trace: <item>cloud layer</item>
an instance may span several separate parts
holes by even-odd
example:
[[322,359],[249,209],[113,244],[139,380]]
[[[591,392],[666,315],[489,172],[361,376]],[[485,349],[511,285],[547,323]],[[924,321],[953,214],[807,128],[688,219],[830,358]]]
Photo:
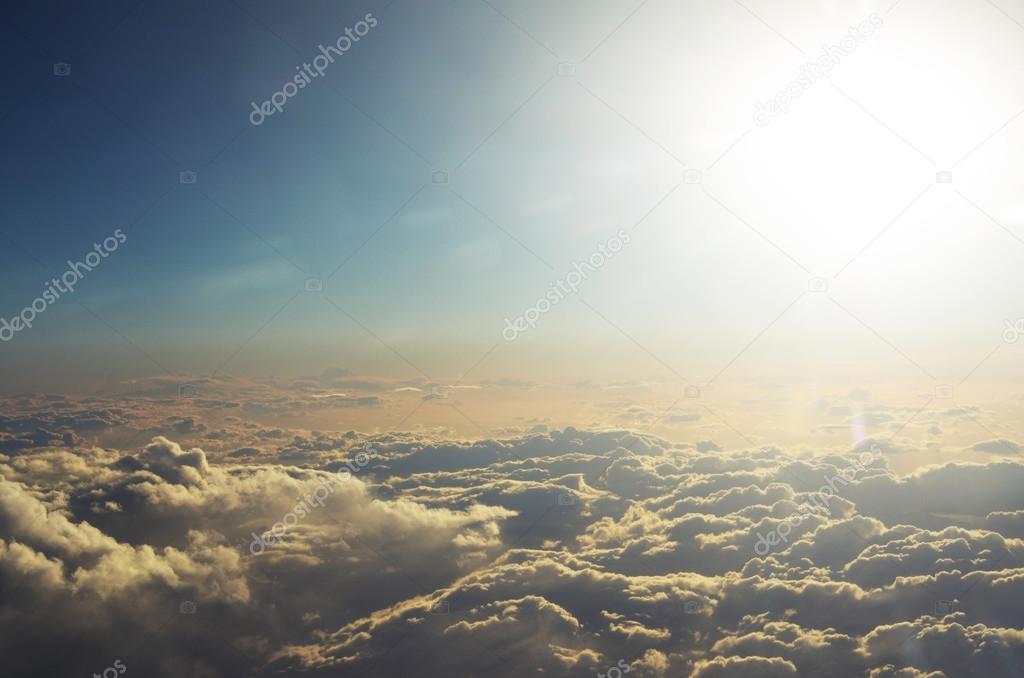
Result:
[[[270,444],[217,458],[159,436],[135,449],[116,450],[86,445],[75,436],[45,435],[0,456],[0,640],[10,676],[99,672],[119,659],[138,675],[542,675],[589,676],[622,666],[639,676],[1011,676],[1024,666],[1024,616],[1017,603],[1024,592],[1024,464],[1012,461],[934,466],[901,478],[888,469],[885,455],[796,455],[774,447],[720,452],[709,440],[687,446],[624,431],[567,430],[466,443],[411,433],[327,435],[288,430]],[[782,536],[768,550],[758,548],[759,539],[772,532]]]

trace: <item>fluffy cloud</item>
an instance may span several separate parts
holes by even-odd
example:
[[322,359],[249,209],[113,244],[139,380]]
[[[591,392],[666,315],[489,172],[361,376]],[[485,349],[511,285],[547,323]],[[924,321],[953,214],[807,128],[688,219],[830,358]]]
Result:
[[[860,455],[792,455],[778,448],[722,451],[706,444],[679,445],[625,431],[556,430],[500,440],[459,442],[413,433],[366,435],[262,428],[238,417],[226,431],[220,457],[160,435],[134,449],[110,449],[51,434],[0,458],[0,643],[14,676],[99,672],[118,658],[139,675],[521,675],[591,676],[625,670],[636,676],[759,676],[810,675],[927,678],[1018,675],[1024,663],[1024,618],[1017,603],[1024,592],[1024,465],[1006,460],[980,464],[946,464],[899,477],[888,469],[884,455],[856,465]],[[757,546],[767,533],[782,535],[766,553]]]

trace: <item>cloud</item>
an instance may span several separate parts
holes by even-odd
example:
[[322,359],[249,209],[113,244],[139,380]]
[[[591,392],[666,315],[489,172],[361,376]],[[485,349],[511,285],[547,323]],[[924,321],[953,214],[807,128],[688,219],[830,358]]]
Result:
[[[593,676],[626,665],[635,676],[811,675],[948,678],[955,675],[1009,676],[1008,667],[1024,665],[1023,616],[1016,602],[1024,593],[1023,465],[1013,460],[946,464],[899,476],[888,469],[886,454],[791,454],[780,448],[721,450],[708,445],[682,445],[626,431],[552,430],[465,443],[419,431],[371,435],[265,428],[237,418],[220,427],[223,455],[158,435],[136,449],[104,448],[49,433],[0,462],[0,613],[0,650],[12,657],[10,676],[100,671],[117,657],[141,675],[512,675]],[[784,539],[767,552],[757,552],[758,536],[788,524]],[[799,513],[832,482],[834,491],[818,512]]]
[[793,676],[797,675],[796,667],[792,663],[777,657],[770,658],[754,656],[752,657],[741,657],[717,658],[707,661],[700,662],[695,668],[692,678],[772,678],[780,676]]
[[994,454],[1019,454],[1022,449],[1020,445],[1012,441],[1004,439],[995,439],[977,443],[971,448],[975,451],[986,452]]

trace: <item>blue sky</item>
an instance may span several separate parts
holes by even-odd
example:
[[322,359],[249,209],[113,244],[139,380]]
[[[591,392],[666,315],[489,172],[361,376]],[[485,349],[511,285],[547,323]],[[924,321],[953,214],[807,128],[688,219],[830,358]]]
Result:
[[[886,374],[928,363],[932,375],[961,376],[997,342],[1005,318],[1017,318],[1020,207],[1010,184],[1020,131],[1012,124],[1024,84],[1008,74],[1018,28],[997,14],[958,9],[965,40],[992,44],[949,68],[970,95],[948,107],[933,73],[948,21],[914,8],[898,14],[767,128],[752,124],[753,105],[783,88],[819,49],[885,6],[872,2],[791,7],[705,3],[480,2],[304,3],[301,11],[278,2],[145,3],[13,7],[0,29],[7,97],[0,107],[5,199],[0,206],[0,314],[10,318],[40,293],[44,282],[119,227],[129,242],[80,284],[73,300],[52,305],[28,333],[5,345],[0,373],[13,390],[64,381],[87,383],[165,372],[314,373],[333,365],[378,374],[460,373],[498,342],[505,319],[520,314],[620,228],[637,234],[630,246],[588,281],[579,295],[546,315],[537,331],[494,354],[489,375],[620,376],[673,378],[672,371],[713,376],[749,345],[759,350],[734,369],[827,370],[848,359]],[[248,113],[369,12],[379,24],[261,126],[250,125]],[[793,304],[818,275],[828,280],[836,305]],[[959,194],[934,184],[936,171],[955,166]],[[326,281],[322,294],[302,292],[308,277]],[[68,78],[52,74],[56,60],[72,65]],[[178,183],[181,171],[197,171],[196,185]],[[700,170],[702,184],[687,184],[687,170]],[[448,172],[448,185],[431,181],[437,170]]]
[[[78,259],[116,227],[125,228],[129,244],[79,287],[75,297],[155,356],[185,342],[213,351],[208,361],[180,362],[176,369],[210,369],[229,347],[252,333],[311,277],[325,278],[343,262],[349,261],[328,283],[328,292],[381,330],[400,333],[412,324],[453,329],[491,302],[505,283],[537,276],[537,262],[465,204],[430,184],[431,172],[465,157],[546,74],[535,47],[488,8],[470,5],[439,14],[414,5],[392,16],[380,4],[343,7],[321,2],[316,12],[291,12],[269,3],[236,6],[226,2],[170,7],[121,5],[88,15],[90,30],[81,30],[81,11],[70,2],[60,31],[44,13],[13,17],[2,42],[20,61],[2,135],[8,158],[2,223],[17,247],[4,248],[4,307],[12,316],[68,258]],[[380,13],[380,25],[286,106],[287,110],[256,129],[248,123],[249,101],[269,98],[322,43],[330,43],[371,10]],[[78,351],[117,343],[118,338],[74,304],[60,304],[39,321],[32,344],[74,342]],[[351,323],[319,302],[302,322],[305,332],[353,333]],[[48,77],[54,58],[72,63],[71,78]],[[404,208],[357,257],[348,258],[405,204]],[[198,170],[197,185],[178,185],[181,170]],[[481,267],[507,273],[482,286]],[[440,59],[416,63],[420,51],[436,51]],[[525,59],[539,66],[532,78],[521,66]]]

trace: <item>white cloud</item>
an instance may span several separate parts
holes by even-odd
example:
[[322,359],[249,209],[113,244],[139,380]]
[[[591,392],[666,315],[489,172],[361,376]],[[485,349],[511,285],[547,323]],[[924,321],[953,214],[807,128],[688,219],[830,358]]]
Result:
[[[1022,533],[1024,465],[1013,461],[938,466],[899,478],[879,459],[837,492],[826,513],[807,517],[774,552],[755,553],[757,532],[775,528],[846,462],[843,456],[794,457],[779,448],[724,452],[676,445],[626,432],[555,431],[465,444],[407,432],[374,436],[265,429],[262,446],[244,455],[216,457],[161,437],[126,453],[58,441],[0,459],[0,590],[12,592],[0,604],[0,650],[20,658],[11,675],[38,674],[44,643],[60,642],[73,649],[50,659],[49,672],[69,672],[121,657],[146,675],[265,673],[343,675],[515,675],[542,670],[546,675],[591,676],[621,663],[637,676],[866,675],[888,678],[949,678],[969,670],[992,677],[1024,662],[1023,617],[1016,603],[1024,593]],[[259,556],[249,550],[252,536],[272,527],[369,445],[375,452],[353,477],[333,485],[320,507],[314,504]],[[250,437],[241,419],[224,444],[238,450]],[[196,615],[178,614],[183,600],[197,603]],[[151,635],[146,653],[128,651]],[[967,482],[976,492],[951,491]]]

